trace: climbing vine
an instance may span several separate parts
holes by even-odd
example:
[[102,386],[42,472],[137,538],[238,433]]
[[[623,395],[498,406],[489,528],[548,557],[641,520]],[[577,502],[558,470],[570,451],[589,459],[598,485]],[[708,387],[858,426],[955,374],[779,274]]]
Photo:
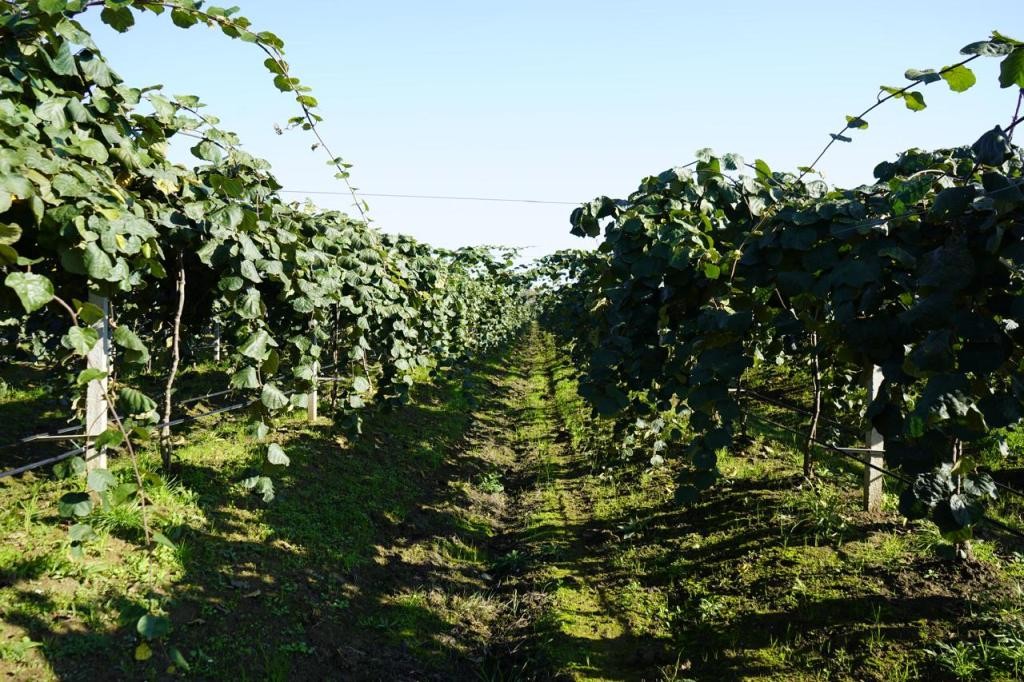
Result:
[[[863,410],[864,418],[886,438],[887,463],[914,478],[899,500],[902,512],[910,518],[931,517],[949,538],[966,539],[997,490],[963,446],[992,437],[993,430],[1019,423],[1024,413],[1022,330],[1024,323],[1024,208],[1021,153],[1009,140],[1020,118],[1007,125],[991,129],[970,146],[932,151],[910,150],[876,167],[874,184],[851,189],[831,188],[806,166],[796,174],[775,172],[762,160],[747,165],[739,155],[700,150],[694,163],[646,178],[625,201],[601,197],[577,209],[571,218],[574,235],[604,238],[596,255],[560,254],[548,261],[543,282],[562,278],[562,295],[547,296],[543,314],[570,344],[585,368],[581,391],[599,414],[624,416],[673,411],[686,413],[692,438],[685,447],[699,483],[680,486],[680,498],[689,499],[713,480],[718,455],[733,444],[742,410],[737,389],[742,379],[765,367],[784,365],[813,368],[815,398]],[[940,80],[959,93],[977,80],[967,63],[984,56],[1001,58],[1000,86],[1024,89],[1024,44],[996,32],[990,39],[964,47],[965,60],[940,70],[908,70],[906,88],[883,87],[878,102],[901,98],[912,111],[925,108],[919,87]],[[875,364],[885,375],[878,397],[866,404],[861,376]],[[830,144],[851,141],[846,132],[866,128],[871,107],[832,136]]]
[[[90,445],[132,457],[136,481],[120,483],[106,469],[90,470],[82,492],[65,495],[60,513],[77,521],[70,534],[77,551],[92,533],[86,519],[95,507],[127,503],[149,506],[144,487],[157,474],[140,470],[133,443],[154,438],[158,401],[132,380],[142,372],[165,374],[163,442],[165,468],[172,464],[167,432],[182,337],[201,335],[215,326],[223,339],[230,387],[250,400],[251,431],[263,454],[243,483],[268,502],[274,497],[274,473],[291,461],[274,439],[272,425],[283,414],[306,405],[326,364],[340,389],[338,420],[358,432],[361,411],[372,403],[403,401],[418,374],[499,345],[520,327],[528,314],[523,284],[507,251],[480,248],[447,253],[403,237],[386,236],[368,225],[365,204],[357,201],[358,217],[285,202],[269,164],[245,152],[235,134],[222,129],[196,96],[167,96],[157,87],[133,87],[122,81],[76,17],[95,10],[116,31],[129,31],[139,13],[167,14],[177,27],[210,26],[261,49],[276,88],[294,95],[299,114],[288,123],[312,134],[341,181],[348,182],[348,164],[331,153],[318,131],[317,101],[289,70],[282,41],[270,32],[256,32],[237,11],[191,2],[25,0],[6,3],[0,15],[0,267],[0,317],[11,334],[4,351],[77,368],[68,386],[73,394],[106,380],[112,422]],[[111,325],[116,365],[110,372],[85,367],[84,358],[99,344],[101,322]],[[184,143],[190,147],[196,166],[189,168],[168,159],[169,146]],[[65,471],[82,471],[82,461],[71,461]],[[108,317],[94,300],[110,301]],[[155,527],[153,539],[168,541]]]

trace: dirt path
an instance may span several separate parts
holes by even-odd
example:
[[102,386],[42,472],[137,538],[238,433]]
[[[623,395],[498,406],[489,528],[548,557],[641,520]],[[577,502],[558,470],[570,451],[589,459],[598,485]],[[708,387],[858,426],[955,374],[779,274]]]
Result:
[[[349,646],[348,671],[372,679],[473,679],[498,680],[568,679],[659,679],[651,657],[651,645],[631,631],[631,623],[621,620],[591,559],[595,545],[609,540],[609,534],[595,518],[587,484],[592,481],[585,456],[575,451],[562,419],[565,406],[556,400],[555,350],[548,337],[533,332],[500,363],[484,366],[468,389],[476,402],[465,437],[437,481],[448,488],[436,503],[413,511],[400,526],[400,535],[388,546],[379,546],[375,566],[361,575],[360,582],[374,584],[379,598],[357,617],[379,624],[363,644]],[[381,649],[379,638],[391,643]]]
[[574,416],[588,422],[590,417],[577,398],[574,384],[560,385],[556,376],[561,368],[551,337],[534,333],[520,353],[525,376],[517,396],[521,414],[514,437],[518,471],[513,497],[508,506],[512,513],[504,539],[517,557],[502,585],[528,605],[528,616],[518,618],[518,628],[513,630],[515,646],[503,669],[522,675],[521,679],[662,680],[661,670],[653,664],[664,657],[656,640],[622,615],[604,563],[601,547],[616,540],[615,527],[602,519],[594,495],[601,473],[591,469],[593,458],[582,452],[566,421]]

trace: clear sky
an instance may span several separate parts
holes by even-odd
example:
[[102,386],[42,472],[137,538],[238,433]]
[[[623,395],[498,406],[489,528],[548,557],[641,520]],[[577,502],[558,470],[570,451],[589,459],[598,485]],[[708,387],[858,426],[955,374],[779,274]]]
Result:
[[[643,177],[692,160],[694,150],[704,147],[764,159],[776,170],[808,164],[848,114],[858,114],[874,100],[879,84],[902,85],[906,68],[940,68],[959,60],[958,49],[997,30],[1024,40],[1024,3],[956,0],[829,2],[818,1],[701,3],[666,0],[519,0],[505,3],[463,0],[412,1],[234,0],[258,30],[272,30],[284,40],[292,72],[313,88],[326,120],[321,130],[335,151],[353,163],[354,185],[368,193],[461,195],[581,202],[599,195],[625,196]],[[180,30],[165,16],[148,18],[122,36],[101,25],[97,13],[84,21],[117,71],[133,86],[162,83],[170,93],[197,94],[224,126],[240,134],[246,149],[271,161],[283,186],[298,191],[344,191],[301,130],[275,135],[272,128],[296,113],[292,99],[273,88],[258,49],[202,27]],[[979,83],[970,91],[957,95],[938,82],[923,89],[929,108],[915,114],[894,101],[874,113],[867,131],[853,133],[856,142],[835,147],[820,165],[830,182],[851,186],[870,181],[872,166],[906,148],[969,144],[988,128],[1010,121],[1017,92],[998,89],[998,60],[975,61]],[[532,247],[529,256],[588,243],[567,234],[572,206],[370,198],[371,215],[380,229],[408,234],[440,246],[494,243]],[[318,205],[352,211],[350,197],[316,194]]]

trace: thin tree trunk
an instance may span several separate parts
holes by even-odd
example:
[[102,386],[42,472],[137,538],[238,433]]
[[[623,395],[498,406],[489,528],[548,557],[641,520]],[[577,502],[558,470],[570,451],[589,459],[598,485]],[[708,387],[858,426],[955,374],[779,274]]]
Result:
[[[963,561],[973,561],[974,558],[972,546],[969,540],[962,540],[954,544],[954,551],[957,559]],[[963,444],[960,439],[955,438],[952,445],[953,459],[953,466],[956,467],[963,457]],[[956,494],[962,494],[962,475],[958,472],[955,477]]]
[[172,449],[171,442],[171,428],[168,423],[171,419],[172,390],[180,362],[180,342],[181,320],[185,303],[186,277],[182,257],[178,256],[179,274],[177,282],[178,304],[172,332],[172,363],[165,387],[164,398],[164,410],[163,421],[165,425],[161,429],[160,446],[163,470],[170,471]]
[[[332,339],[332,363],[334,370],[334,375],[338,375],[339,363],[339,349],[338,330],[340,315],[339,307],[335,304],[333,312]],[[337,412],[338,386],[338,381],[333,381],[331,388],[331,397],[330,397],[332,413]]]
[[803,468],[804,477],[810,478],[814,476],[812,457],[813,443],[817,435],[817,430],[821,412],[821,384],[818,339],[816,332],[811,332],[812,354],[813,413],[804,449]]

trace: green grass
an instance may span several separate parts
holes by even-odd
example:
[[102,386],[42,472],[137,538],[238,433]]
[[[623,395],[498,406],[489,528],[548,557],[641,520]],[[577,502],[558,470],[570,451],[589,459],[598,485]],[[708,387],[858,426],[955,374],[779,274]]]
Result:
[[[326,420],[309,426],[301,413],[280,423],[277,433],[293,462],[275,481],[277,500],[266,505],[239,484],[245,470],[260,458],[241,421],[229,418],[179,432],[172,477],[147,484],[150,524],[170,536],[176,547],[142,548],[142,512],[136,504],[96,511],[89,519],[97,536],[86,543],[84,560],[71,559],[66,529],[56,515],[56,500],[63,492],[85,489],[82,479],[57,480],[43,472],[0,481],[4,501],[0,511],[0,672],[22,678],[45,679],[145,678],[167,668],[167,648],[161,644],[150,661],[134,661],[134,623],[142,613],[169,614],[173,626],[166,643],[180,648],[198,677],[233,678],[240,669],[257,678],[288,678],[319,667],[337,638],[350,637],[357,621],[394,612],[383,591],[361,584],[359,573],[374,565],[382,545],[392,542],[395,529],[437,490],[433,484],[468,424],[468,403],[457,383],[417,389],[417,404],[371,418],[364,439],[349,444]],[[472,560],[472,545],[453,539],[449,555]],[[117,479],[129,480],[127,464],[120,460],[111,467]],[[156,452],[142,453],[147,468],[156,468]],[[8,394],[7,400],[25,400],[23,391]]]
[[[179,648],[199,679],[371,678],[649,680],[723,679],[810,680],[1015,679],[1024,666],[1024,561],[993,540],[975,542],[976,563],[966,567],[948,561],[949,547],[929,524],[906,525],[894,514],[891,490],[885,515],[860,512],[857,470],[821,452],[813,484],[799,477],[801,455],[783,434],[751,425],[750,444],[721,458],[717,484],[686,507],[674,502],[676,486],[690,475],[679,457],[652,467],[649,440],[637,439],[626,458],[609,421],[594,419],[576,392],[575,371],[561,360],[551,339],[536,330],[506,356],[480,363],[464,386],[461,381],[416,387],[413,405],[369,415],[362,438],[350,443],[326,418],[312,426],[297,412],[274,431],[293,463],[276,478],[277,499],[267,505],[238,483],[262,455],[245,434],[246,423],[228,417],[179,431],[174,475],[147,482],[150,523],[175,543],[144,552],[141,509],[130,504],[96,512],[84,559],[72,558],[66,527],[55,511],[62,493],[85,489],[81,478],[59,480],[42,471],[0,483],[0,672],[14,679],[154,679],[168,676],[170,646]],[[144,612],[169,616],[172,628],[147,661],[137,661],[135,623]],[[29,381],[0,398],[0,411],[24,409],[19,400],[59,412],[59,400]],[[217,368],[200,368],[189,387],[200,393]],[[123,460],[112,467],[121,482],[132,478]],[[147,468],[156,466],[156,452],[142,451]]]
[[[1010,679],[1023,614],[1019,568],[1006,548],[985,539],[974,543],[980,563],[965,570],[947,561],[949,547],[928,523],[908,528],[893,514],[892,492],[887,493],[888,514],[883,520],[859,511],[859,473],[846,462],[821,453],[816,461],[817,479],[810,484],[799,477],[802,456],[785,435],[754,428],[752,444],[721,459],[719,482],[688,507],[673,502],[674,479],[687,477],[684,465],[673,459],[660,468],[647,465],[648,453],[612,467],[615,450],[608,424],[593,419],[576,394],[573,373],[547,345],[534,361],[550,379],[548,407],[541,405],[542,384],[536,383],[535,416],[543,425],[522,427],[537,455],[538,482],[533,513],[525,523],[524,540],[543,559],[531,577],[549,592],[545,616],[538,625],[537,666],[574,679],[945,679],[951,675],[949,647],[967,646],[966,658],[979,666],[973,679]],[[568,432],[561,446],[542,434]],[[978,635],[980,644],[954,644]]]

